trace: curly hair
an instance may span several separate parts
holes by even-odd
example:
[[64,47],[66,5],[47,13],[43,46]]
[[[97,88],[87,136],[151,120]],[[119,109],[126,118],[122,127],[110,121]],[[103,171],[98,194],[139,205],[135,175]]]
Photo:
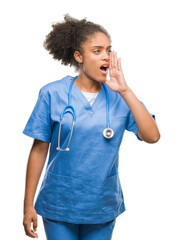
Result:
[[80,67],[80,63],[77,62],[74,57],[74,52],[79,50],[80,54],[83,54],[82,44],[86,41],[93,35],[98,32],[104,33],[109,39],[111,43],[111,38],[109,34],[105,29],[103,26],[94,23],[86,20],[86,18],[79,20],[72,17],[67,13],[64,17],[65,22],[59,22],[52,24],[52,31],[47,35],[45,40],[43,44],[44,48],[49,51],[49,54],[52,54],[54,59],[61,61],[61,64],[73,66],[75,69],[75,71],[79,71]]

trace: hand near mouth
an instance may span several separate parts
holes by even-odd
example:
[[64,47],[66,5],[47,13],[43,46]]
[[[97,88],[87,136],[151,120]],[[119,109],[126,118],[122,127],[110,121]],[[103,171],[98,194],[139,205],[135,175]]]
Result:
[[122,69],[121,62],[121,58],[118,58],[117,60],[117,53],[114,51],[113,50],[110,56],[110,60],[109,71],[110,80],[106,80],[105,83],[108,86],[114,91],[119,92],[126,92],[129,88],[125,80],[124,75]]

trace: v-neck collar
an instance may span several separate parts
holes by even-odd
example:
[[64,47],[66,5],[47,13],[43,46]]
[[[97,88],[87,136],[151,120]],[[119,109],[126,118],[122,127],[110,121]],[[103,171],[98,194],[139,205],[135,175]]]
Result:
[[[73,83],[71,95],[74,94],[76,94],[77,97],[81,102],[84,106],[88,113],[91,118],[99,105],[100,101],[101,102],[104,91],[103,83],[102,86],[92,105],[91,105],[82,92],[77,86]],[[73,77],[68,75],[70,81],[68,81],[70,86],[71,80],[72,82]]]

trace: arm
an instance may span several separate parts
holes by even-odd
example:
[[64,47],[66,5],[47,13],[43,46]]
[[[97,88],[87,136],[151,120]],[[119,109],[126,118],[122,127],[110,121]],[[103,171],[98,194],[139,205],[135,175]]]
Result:
[[129,107],[131,111],[139,130],[138,131],[138,136],[144,141],[148,143],[154,143],[158,141],[160,137],[160,134],[158,128],[154,119],[153,118],[141,103],[130,88],[128,86],[127,90],[123,91],[119,91],[119,93],[123,98]]
[[34,230],[31,230],[31,222],[33,222],[33,228],[37,228],[37,215],[35,210],[33,206],[34,198],[34,197],[38,183],[47,155],[49,144],[49,143],[39,140],[35,139],[29,155],[28,164],[27,162],[26,182],[25,186],[24,207],[24,217],[23,224],[25,229],[26,235],[27,235],[31,237],[37,237],[37,234],[32,231]]
[[138,99],[133,92],[126,83],[122,69],[121,62],[121,58],[117,58],[117,53],[113,50],[110,58],[109,73],[110,77],[110,81],[105,81],[106,85],[107,85],[114,91],[118,92],[123,98],[129,107],[137,125],[139,130],[137,134],[138,134],[139,139],[140,138],[144,141],[150,143],[154,143],[158,141],[160,137],[160,134],[157,126],[155,121],[148,112]]

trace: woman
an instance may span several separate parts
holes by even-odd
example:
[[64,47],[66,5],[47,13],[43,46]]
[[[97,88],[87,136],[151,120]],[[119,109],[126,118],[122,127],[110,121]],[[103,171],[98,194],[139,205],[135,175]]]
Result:
[[[134,133],[139,140],[149,143],[154,143],[159,140],[160,134],[155,121],[155,115],[149,113],[144,104],[140,102],[126,82],[122,70],[120,58],[117,58],[116,52],[111,50],[111,38],[107,31],[101,26],[88,21],[75,19],[66,14],[63,22],[52,25],[53,29],[47,36],[44,45],[54,59],[61,60],[61,64],[73,66],[80,73],[73,78],[68,75],[61,79],[47,84],[40,89],[38,100],[23,132],[23,133],[35,139],[28,160],[24,205],[24,217],[23,224],[27,235],[33,238],[38,237],[36,232],[37,224],[37,214],[42,215],[47,240],[76,239],[84,240],[88,239],[107,240],[112,238],[112,233],[117,217],[126,210],[118,172],[119,149],[125,129]],[[47,156],[49,146],[49,157],[43,181],[34,207],[33,201],[38,182]],[[109,70],[110,82],[105,78]],[[34,231],[30,228],[33,221]]]

